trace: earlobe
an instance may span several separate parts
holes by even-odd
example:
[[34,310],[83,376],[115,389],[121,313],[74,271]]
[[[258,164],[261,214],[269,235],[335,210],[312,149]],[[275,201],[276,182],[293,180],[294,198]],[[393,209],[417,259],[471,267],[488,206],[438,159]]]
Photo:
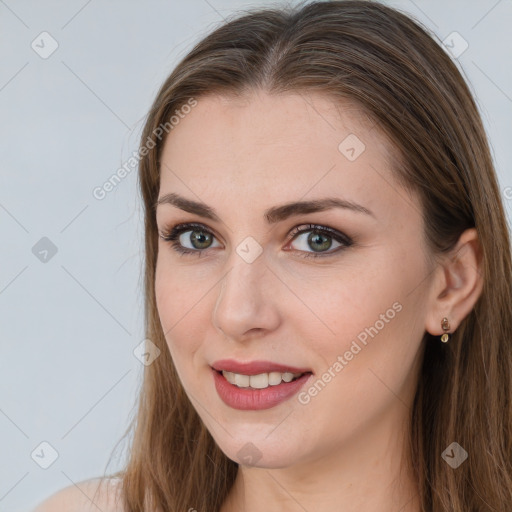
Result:
[[[482,253],[476,229],[471,227],[462,233],[455,247],[440,261],[432,292],[432,297],[426,321],[425,329],[433,335],[440,336],[453,333],[464,319],[471,311],[475,305],[481,293],[483,286],[482,263]],[[441,340],[447,342],[449,337]]]

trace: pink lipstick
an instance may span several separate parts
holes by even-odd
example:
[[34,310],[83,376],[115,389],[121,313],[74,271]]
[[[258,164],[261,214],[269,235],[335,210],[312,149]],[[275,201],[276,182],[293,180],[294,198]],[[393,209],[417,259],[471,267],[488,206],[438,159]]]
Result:
[[[212,372],[216,389],[222,401],[230,407],[241,410],[261,410],[273,407],[287,400],[297,393],[312,376],[311,369],[301,368],[265,361],[254,361],[243,363],[228,359],[217,361],[212,365]],[[250,387],[249,382],[249,376],[259,376],[250,380],[258,383],[258,388]],[[222,371],[230,372],[223,375]],[[237,381],[235,385],[233,379]]]

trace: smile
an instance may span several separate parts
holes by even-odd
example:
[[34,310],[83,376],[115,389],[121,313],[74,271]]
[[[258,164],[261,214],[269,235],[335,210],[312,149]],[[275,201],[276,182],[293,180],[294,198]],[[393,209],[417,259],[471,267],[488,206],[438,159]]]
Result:
[[269,387],[278,385],[284,382],[288,383],[300,377],[304,373],[278,372],[262,373],[255,375],[248,375],[226,371],[222,371],[222,374],[229,383],[235,385],[240,388],[264,389]]
[[[220,399],[229,407],[239,410],[262,410],[274,407],[290,399],[300,391],[312,377],[312,372],[299,373],[277,372],[262,373],[253,375],[237,374],[232,372],[220,371],[211,368],[215,388]],[[241,382],[242,386],[229,381]],[[276,382],[279,378],[279,383],[271,384]],[[244,386],[247,381],[249,385]]]

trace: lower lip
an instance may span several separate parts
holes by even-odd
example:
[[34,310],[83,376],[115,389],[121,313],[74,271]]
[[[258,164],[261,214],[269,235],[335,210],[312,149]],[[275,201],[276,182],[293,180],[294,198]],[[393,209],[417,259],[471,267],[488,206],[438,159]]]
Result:
[[304,384],[308,381],[312,374],[308,372],[290,383],[282,382],[278,385],[268,387],[264,389],[241,388],[228,382],[224,376],[216,370],[212,369],[216,389],[220,397],[225,404],[235,409],[242,410],[261,410],[271,408],[287,400],[297,393]]

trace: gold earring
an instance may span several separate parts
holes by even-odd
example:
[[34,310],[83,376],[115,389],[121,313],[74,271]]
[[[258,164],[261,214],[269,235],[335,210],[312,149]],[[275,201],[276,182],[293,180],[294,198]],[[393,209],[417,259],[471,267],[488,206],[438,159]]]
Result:
[[445,316],[442,320],[441,324],[443,331],[446,331],[441,336],[441,341],[444,343],[448,342],[450,338],[450,334],[448,332],[450,329],[450,325],[447,318]]

